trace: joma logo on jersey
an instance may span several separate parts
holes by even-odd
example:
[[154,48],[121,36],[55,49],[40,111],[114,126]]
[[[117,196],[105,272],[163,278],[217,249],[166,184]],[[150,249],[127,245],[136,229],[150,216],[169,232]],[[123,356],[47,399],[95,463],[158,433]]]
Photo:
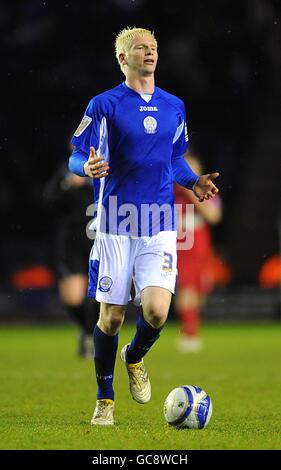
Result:
[[158,111],[158,108],[155,106],[140,106],[139,111],[143,112],[144,111]]

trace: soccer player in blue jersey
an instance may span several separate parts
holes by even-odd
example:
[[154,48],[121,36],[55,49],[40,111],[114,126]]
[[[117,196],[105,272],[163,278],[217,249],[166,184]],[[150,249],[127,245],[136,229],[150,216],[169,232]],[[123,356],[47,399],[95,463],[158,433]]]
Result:
[[136,295],[135,302],[142,305],[143,314],[138,318],[136,332],[130,344],[123,347],[121,357],[127,368],[131,395],[139,403],[147,403],[151,396],[151,385],[142,359],[159,337],[167,317],[176,279],[176,229],[174,221],[174,202],[173,185],[174,181],[193,191],[200,202],[213,196],[219,191],[213,182],[218,173],[199,176],[194,173],[184,159],[183,155],[187,149],[188,139],[184,104],[180,99],[155,86],[154,75],[158,57],[156,38],[151,31],[139,28],[128,28],[121,31],[116,38],[116,57],[126,78],[120,85],[95,97],[90,101],[83,118],[72,139],[75,149],[70,158],[69,167],[76,175],[93,177],[95,202],[97,209],[95,224],[97,235],[90,257],[88,294],[101,302],[100,316],[94,331],[95,361],[97,385],[97,401],[91,425],[114,425],[114,401],[113,378],[118,341],[118,333],[123,323],[126,305],[130,299],[131,286],[134,281]]

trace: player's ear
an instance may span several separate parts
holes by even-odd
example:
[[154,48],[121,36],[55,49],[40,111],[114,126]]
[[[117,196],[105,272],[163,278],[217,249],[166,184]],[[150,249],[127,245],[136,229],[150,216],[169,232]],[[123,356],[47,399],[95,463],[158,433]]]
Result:
[[124,53],[120,53],[118,57],[119,61],[119,64],[124,65],[128,64],[127,63],[126,57]]

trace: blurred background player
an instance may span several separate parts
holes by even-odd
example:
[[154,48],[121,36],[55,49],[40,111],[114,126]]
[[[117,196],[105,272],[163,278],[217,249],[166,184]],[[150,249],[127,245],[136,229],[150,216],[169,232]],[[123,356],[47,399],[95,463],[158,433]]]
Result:
[[55,268],[58,278],[58,285],[60,297],[65,309],[69,315],[81,329],[78,348],[78,354],[82,357],[93,357],[93,343],[92,338],[93,330],[99,314],[99,303],[87,298],[87,279],[89,254],[93,243],[86,235],[86,209],[91,204],[93,197],[92,188],[87,178],[82,178],[69,172],[66,165],[62,165],[57,171],[46,186],[45,195],[45,201],[55,220],[53,237],[55,257]]
[[[188,216],[185,210],[185,204],[194,204],[194,243],[192,249],[178,250],[178,270],[176,300],[176,312],[181,325],[181,332],[177,344],[178,349],[182,352],[195,352],[200,351],[203,345],[202,340],[199,335],[200,321],[200,311],[208,293],[212,290],[213,286],[212,272],[212,262],[215,256],[212,243],[211,226],[216,224],[221,220],[222,214],[221,198],[217,196],[203,202],[199,202],[192,192],[176,184],[175,189],[176,204],[182,204],[181,220],[177,220],[183,231],[188,230]],[[186,151],[185,158],[194,172],[198,174],[202,174],[202,166],[198,157],[192,153]]]

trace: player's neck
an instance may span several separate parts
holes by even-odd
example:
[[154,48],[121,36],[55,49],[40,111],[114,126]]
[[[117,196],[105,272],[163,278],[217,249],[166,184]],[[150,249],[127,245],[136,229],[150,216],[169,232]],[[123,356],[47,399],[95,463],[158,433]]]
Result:
[[155,84],[154,75],[152,75],[147,77],[131,76],[127,76],[125,82],[126,85],[130,88],[141,94],[142,93],[153,94],[155,88]]

